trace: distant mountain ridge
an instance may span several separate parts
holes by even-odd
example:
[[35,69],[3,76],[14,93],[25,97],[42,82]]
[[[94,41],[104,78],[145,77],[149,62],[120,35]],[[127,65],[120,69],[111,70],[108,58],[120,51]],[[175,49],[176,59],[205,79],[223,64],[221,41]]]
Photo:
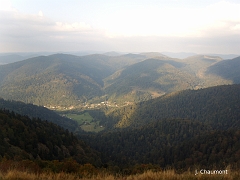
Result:
[[240,72],[239,74],[240,66],[240,57],[238,57],[231,60],[228,60],[222,61],[213,65],[208,68],[207,73],[210,74],[214,74],[222,77],[223,78],[228,79],[233,81],[233,83],[239,84],[240,82]]
[[111,100],[120,99],[120,97],[125,97],[124,100],[128,98],[128,101],[143,101],[163,95],[163,94],[186,89],[196,89],[225,84],[231,84],[233,81],[222,78],[219,75],[217,76],[206,73],[207,68],[212,65],[223,60],[219,57],[215,56],[199,55],[192,56],[185,59],[176,59],[157,53],[141,53],[147,56],[151,56],[155,58],[149,58],[143,61],[136,63],[125,68],[113,74],[105,79],[105,90]]
[[[200,54],[188,52],[175,52],[177,53],[171,52],[163,52],[161,53],[171,57],[183,59],[187,58],[191,56],[199,55],[203,55],[204,54]],[[205,52],[205,55],[212,56],[216,56],[221,57],[221,58],[226,60],[235,58],[239,56],[239,54],[206,54]]]
[[[225,84],[231,84],[237,81],[230,78],[224,78],[224,76],[218,73],[209,73],[209,71],[217,71],[209,67],[224,61],[220,58],[215,56],[201,55],[194,56],[183,59],[178,59],[169,57],[160,53],[152,52],[147,53],[133,54],[126,54],[115,56],[110,56],[98,54],[94,54],[83,56],[77,56],[66,54],[57,54],[46,56],[40,56],[0,66],[0,96],[6,99],[16,100],[43,106],[52,107],[59,109],[71,109],[86,102],[100,102],[106,99],[106,98],[114,102],[123,102],[127,101],[136,102],[144,101],[161,96],[166,93],[187,89],[196,89]],[[231,76],[239,77],[239,73],[236,69]],[[226,63],[232,61],[228,60]]]
[[140,93],[144,96],[151,96],[149,89],[154,93],[162,94],[163,93],[176,90],[176,89],[181,90],[193,86],[196,80],[189,74],[180,71],[180,67],[184,66],[184,63],[168,60],[148,59],[143,61],[127,67],[118,74],[120,75],[113,75],[105,81],[107,86],[105,90],[107,94],[116,94],[115,97],[118,98],[125,95],[130,94],[136,94],[137,97]]
[[0,56],[0,66],[2,64],[6,64],[11,63],[22,60],[24,60],[24,57],[23,57],[19,55],[12,54],[10,55],[6,55]]
[[[103,63],[102,56],[87,57],[90,59],[82,61],[78,56],[56,54],[58,55],[46,56],[48,57],[42,56],[2,66],[0,66],[0,84],[1,86],[0,95],[9,99],[21,100],[27,102],[42,105],[46,105],[50,104],[55,105],[61,105],[74,103],[78,100],[84,101],[82,97],[90,98],[97,95],[101,95],[101,88],[103,85],[103,78],[111,73],[111,68],[104,68],[108,65]],[[91,58],[99,60],[95,63],[91,62]]]

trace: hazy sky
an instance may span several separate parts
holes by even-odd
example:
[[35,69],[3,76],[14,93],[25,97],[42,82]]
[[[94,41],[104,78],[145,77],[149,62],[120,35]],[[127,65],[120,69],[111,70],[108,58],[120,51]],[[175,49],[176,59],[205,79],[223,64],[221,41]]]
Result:
[[44,51],[103,51],[140,52],[152,51],[163,52],[165,51],[174,52],[217,53],[222,54],[229,54],[231,53],[240,54],[240,0],[227,0],[223,1],[215,0],[0,0],[0,52],[29,52],[33,51],[37,52]]

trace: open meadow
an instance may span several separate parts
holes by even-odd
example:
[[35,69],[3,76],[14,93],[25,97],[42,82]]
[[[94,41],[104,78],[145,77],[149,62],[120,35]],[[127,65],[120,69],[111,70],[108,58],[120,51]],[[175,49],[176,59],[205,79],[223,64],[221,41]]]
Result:
[[82,129],[87,132],[98,132],[103,130],[104,129],[103,127],[99,125],[99,121],[94,121],[94,118],[88,113],[90,112],[83,112],[85,113],[80,112],[78,113],[71,113],[65,114],[65,116],[71,119],[76,121],[81,128]]

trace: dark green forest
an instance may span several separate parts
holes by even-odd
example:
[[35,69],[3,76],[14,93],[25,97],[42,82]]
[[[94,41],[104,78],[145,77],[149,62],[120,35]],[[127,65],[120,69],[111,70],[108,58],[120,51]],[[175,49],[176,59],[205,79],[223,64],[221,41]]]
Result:
[[144,102],[134,104],[134,105],[121,108],[114,110],[108,114],[107,121],[101,123],[110,128],[119,127],[126,127],[130,126],[134,127],[143,125],[147,123],[166,118],[184,118],[198,121],[207,123],[213,126],[218,129],[240,128],[240,120],[239,122],[240,112],[239,110],[240,106],[240,85],[227,85],[219,86],[196,90],[186,90],[168,94],[155,99]]
[[211,126],[198,122],[193,122],[189,120],[181,119],[174,119],[168,120],[166,119],[137,128],[129,128],[119,131],[113,131],[97,134],[99,135],[86,135],[84,139],[91,144],[92,147],[101,153],[103,162],[110,166],[117,165],[123,169],[128,168],[137,164],[149,164],[149,163],[157,165],[163,168],[171,167],[180,170],[186,170],[189,168],[196,168],[197,166],[203,168],[223,168],[230,165],[238,169],[240,164],[239,158],[240,154],[239,147],[240,149],[240,133],[239,129],[223,130],[215,130]]
[[86,163],[90,163],[98,165],[102,163],[101,162],[98,153],[87,146],[83,141],[79,139],[70,132],[55,124],[39,119],[31,119],[27,116],[23,116],[12,111],[4,110],[0,110],[0,157],[3,158],[19,160],[29,159],[30,160],[63,160],[69,158],[71,158],[82,164]]

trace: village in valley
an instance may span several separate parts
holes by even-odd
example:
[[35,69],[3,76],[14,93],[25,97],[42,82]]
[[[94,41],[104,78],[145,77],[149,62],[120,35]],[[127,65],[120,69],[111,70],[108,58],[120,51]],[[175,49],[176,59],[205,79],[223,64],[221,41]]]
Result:
[[107,108],[105,107],[112,108],[117,108],[125,106],[131,105],[134,103],[132,102],[126,101],[122,103],[121,104],[114,101],[115,102],[105,101],[100,101],[102,102],[94,103],[89,103],[85,102],[75,106],[73,105],[66,107],[68,106],[63,106],[55,105],[43,106],[51,110],[63,111],[68,110],[75,110],[75,109],[79,110],[96,109]]
[[105,100],[107,101],[103,101],[95,103],[86,102],[82,103],[79,103],[79,105],[63,106],[55,105],[43,106],[46,108],[53,110],[62,116],[76,121],[81,129],[87,132],[98,132],[104,130],[105,128],[104,126],[100,124],[100,120],[93,117],[89,112],[92,111],[104,110],[108,110],[111,108],[118,108],[130,105],[134,104],[132,103],[134,102],[125,101],[122,103],[118,103],[115,101],[113,102]]

